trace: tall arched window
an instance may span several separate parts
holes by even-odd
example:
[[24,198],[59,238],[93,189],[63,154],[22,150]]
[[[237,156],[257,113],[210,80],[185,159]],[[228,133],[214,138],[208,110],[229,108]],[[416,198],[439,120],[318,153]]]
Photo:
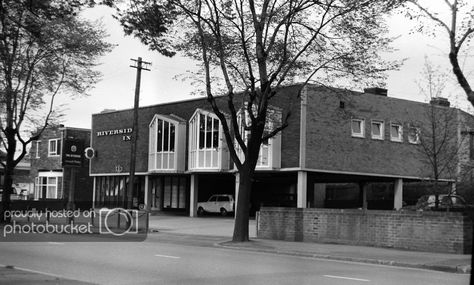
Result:
[[176,170],[180,167],[177,167],[178,161],[177,161],[179,152],[181,151],[179,145],[180,145],[179,140],[184,140],[184,138],[178,135],[180,129],[185,128],[185,126],[180,127],[180,123],[178,119],[174,120],[171,116],[155,115],[150,125],[149,161],[149,170]]
[[[256,167],[259,168],[280,168],[281,164],[280,158],[281,154],[281,137],[279,133],[273,137],[269,139],[264,140],[260,147],[259,155]],[[265,126],[265,132],[267,133],[271,131],[275,126],[281,124],[281,111],[275,108],[269,108],[267,114],[267,120]],[[240,133],[245,142],[247,143],[249,135],[249,131],[245,130],[245,125],[250,125],[250,117],[248,113],[246,106],[240,110],[238,114],[238,120],[240,129]],[[237,142],[235,144],[238,155],[243,161],[244,155],[242,151]]]
[[224,166],[222,163],[222,129],[220,121],[215,114],[199,109],[198,108],[191,118],[189,124],[190,129],[189,142],[189,169],[220,169]]

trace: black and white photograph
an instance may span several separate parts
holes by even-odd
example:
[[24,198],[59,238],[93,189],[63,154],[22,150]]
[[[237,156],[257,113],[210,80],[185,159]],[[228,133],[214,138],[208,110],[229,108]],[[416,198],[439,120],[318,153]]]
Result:
[[433,285],[474,284],[471,271],[474,231],[474,0],[0,0],[0,284],[219,284],[224,284]]

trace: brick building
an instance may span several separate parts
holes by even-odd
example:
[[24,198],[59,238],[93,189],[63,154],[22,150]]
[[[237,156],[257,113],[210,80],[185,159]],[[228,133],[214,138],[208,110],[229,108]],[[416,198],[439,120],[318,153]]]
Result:
[[39,140],[34,141],[30,149],[31,167],[30,176],[34,178],[34,191],[33,200],[37,202],[33,205],[38,208],[66,208],[70,193],[74,195],[74,200],[76,208],[87,209],[92,206],[92,180],[89,176],[89,165],[84,156],[84,148],[89,146],[90,142],[90,130],[75,128],[60,126],[49,127],[44,130]]
[[[432,109],[455,113],[454,119],[449,122],[449,129],[453,131],[449,143],[460,147],[448,168],[456,170],[441,173],[439,180],[449,184],[459,183],[458,194],[471,193],[473,183],[474,140],[473,136],[474,118],[465,112],[445,106],[438,101],[428,104],[387,97],[386,89],[368,89],[363,93],[309,85],[303,88],[299,84],[281,89],[271,102],[274,120],[281,120],[282,114],[291,109],[289,126],[262,146],[253,187],[251,202],[254,210],[263,205],[300,207],[358,207],[400,209],[405,198],[410,196],[410,182],[430,181],[433,177],[430,164],[420,151],[420,130],[430,122],[423,114]],[[195,215],[197,202],[205,200],[215,193],[234,194],[238,177],[231,161],[218,118],[211,112],[206,98],[195,99],[140,108],[137,141],[136,179],[133,197],[133,206],[143,205],[152,210],[183,211]],[[96,155],[91,160],[90,173],[94,180],[94,207],[121,207],[125,204],[130,156],[130,140],[137,131],[132,129],[132,110],[105,112],[93,115],[91,145]],[[219,100],[225,111],[226,102]]]

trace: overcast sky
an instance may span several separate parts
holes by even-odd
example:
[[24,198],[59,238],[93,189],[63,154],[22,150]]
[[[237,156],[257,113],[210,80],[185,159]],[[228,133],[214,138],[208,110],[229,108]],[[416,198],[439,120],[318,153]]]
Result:
[[[194,90],[189,83],[175,78],[193,67],[193,63],[181,57],[167,58],[149,50],[136,39],[131,37],[125,37],[119,23],[111,17],[112,9],[105,7],[96,7],[83,14],[89,19],[102,19],[109,34],[107,41],[117,45],[112,52],[103,57],[98,68],[103,74],[103,78],[90,93],[90,97],[83,97],[72,100],[68,97],[59,99],[57,104],[65,104],[66,114],[63,122],[66,126],[86,128],[91,128],[91,115],[100,112],[105,109],[125,109],[133,107],[133,102],[136,74],[136,69],[130,67],[133,63],[130,59],[140,57],[145,61],[152,62],[151,71],[142,71],[140,106],[150,105],[196,97],[190,93]],[[421,74],[426,56],[433,62],[450,72],[450,67],[447,55],[448,46],[446,42],[429,38],[418,33],[409,34],[414,24],[399,14],[391,17],[388,23],[391,29],[391,35],[398,36],[393,46],[398,50],[388,56],[392,59],[407,58],[401,70],[390,72],[387,82],[388,96],[422,102],[426,101],[425,96],[420,94],[417,83],[421,78]],[[465,95],[455,81],[448,83],[445,95],[457,106],[465,109],[468,105],[464,99]],[[474,65],[472,60],[467,60],[465,68],[471,78]]]

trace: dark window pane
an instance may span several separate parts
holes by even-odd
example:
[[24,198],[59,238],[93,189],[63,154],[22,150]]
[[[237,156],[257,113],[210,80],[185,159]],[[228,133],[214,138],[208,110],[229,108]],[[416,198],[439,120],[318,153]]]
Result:
[[362,129],[361,128],[361,122],[357,120],[353,120],[352,123],[352,132],[356,134],[360,134]]
[[204,115],[200,114],[200,118],[199,133],[199,149],[203,149],[205,145],[204,143],[205,139],[205,119],[206,117]]
[[213,134],[213,148],[218,148],[219,144],[219,133],[215,131]]
[[57,155],[61,154],[61,140],[57,140],[57,143],[56,154],[59,154]]
[[207,123],[206,121],[207,126],[206,133],[206,148],[212,148],[212,132],[213,128],[212,125],[213,119],[211,117],[207,117]]
[[171,124],[170,127],[170,151],[173,151],[174,153],[175,147],[175,126]]
[[212,130],[207,132],[206,133],[206,148],[210,149],[211,147],[212,149]]
[[213,138],[213,142],[212,144],[213,148],[218,148],[219,144],[219,120],[215,119],[214,118],[214,123]]
[[158,124],[157,139],[158,139],[157,144],[157,152],[161,152],[162,150],[162,146],[163,140],[162,135],[163,137],[163,121],[161,120],[157,120]]
[[376,123],[372,123],[372,135],[377,137],[381,136],[381,123],[375,122]]
[[49,143],[49,151],[50,153],[54,153],[56,150],[56,145],[54,140],[51,140]]
[[169,124],[168,122],[164,122],[164,126],[163,139],[164,143],[163,144],[163,151],[168,151],[169,149]]
[[474,160],[474,134],[471,133],[470,136],[470,159],[473,160]]
[[392,138],[398,138],[399,134],[399,127],[395,125],[391,126],[391,134]]

